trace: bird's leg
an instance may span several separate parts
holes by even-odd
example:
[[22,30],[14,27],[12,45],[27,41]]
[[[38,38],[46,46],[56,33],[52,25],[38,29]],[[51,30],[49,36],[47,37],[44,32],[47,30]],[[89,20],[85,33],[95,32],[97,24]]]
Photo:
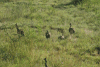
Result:
[[72,36],[70,33],[70,38],[71,40]]

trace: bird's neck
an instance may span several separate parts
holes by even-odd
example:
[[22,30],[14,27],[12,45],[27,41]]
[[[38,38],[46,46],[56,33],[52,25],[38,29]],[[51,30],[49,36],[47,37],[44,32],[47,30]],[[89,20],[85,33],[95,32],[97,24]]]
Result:
[[70,27],[71,29],[71,24]]
[[48,63],[45,63],[45,67],[48,67],[47,64]]
[[16,26],[17,31],[19,31],[19,28]]

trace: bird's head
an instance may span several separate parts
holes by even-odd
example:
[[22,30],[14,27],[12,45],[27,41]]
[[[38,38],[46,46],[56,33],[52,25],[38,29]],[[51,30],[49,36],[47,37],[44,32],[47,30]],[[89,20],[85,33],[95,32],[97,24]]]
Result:
[[15,25],[17,26],[17,22]]
[[71,24],[70,22],[70,26],[71,28]]
[[48,29],[47,32],[48,34]]
[[43,59],[46,60],[46,58]]

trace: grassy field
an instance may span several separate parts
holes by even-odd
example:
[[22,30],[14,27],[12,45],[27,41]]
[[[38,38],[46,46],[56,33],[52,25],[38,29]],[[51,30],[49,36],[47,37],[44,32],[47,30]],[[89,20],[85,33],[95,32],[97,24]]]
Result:
[[[76,2],[76,0],[0,0],[0,67],[45,67],[45,63],[44,58],[47,58],[47,65],[50,67],[99,67],[100,65],[100,1],[98,0],[84,0]],[[51,28],[49,27],[60,28],[64,29],[64,36],[67,37],[63,40],[58,39],[59,36],[63,34],[62,33],[56,30],[49,29]],[[23,29],[25,36],[21,37],[20,38],[17,32],[15,25],[17,23],[20,29]],[[75,30],[75,35],[74,33],[71,37],[68,30],[70,26],[68,25],[72,22],[72,26]],[[46,30],[49,30],[51,33],[51,37],[50,39],[46,39],[45,34]]]

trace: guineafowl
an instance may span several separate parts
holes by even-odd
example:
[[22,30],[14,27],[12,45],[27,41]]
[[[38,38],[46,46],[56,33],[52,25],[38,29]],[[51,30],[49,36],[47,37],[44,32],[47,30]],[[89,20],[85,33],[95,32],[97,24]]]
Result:
[[47,66],[47,62],[46,58],[44,58],[45,62],[45,67],[49,67]]
[[48,29],[45,35],[47,39],[50,38],[51,34],[52,33],[48,32]]
[[24,31],[21,29],[19,29],[17,23],[15,25],[17,30],[17,34],[22,34],[20,35],[24,36]]
[[74,29],[72,28],[71,27],[71,22],[70,24],[69,33],[71,34],[75,33]]
[[62,40],[65,39],[64,34],[63,36],[63,32],[62,35],[57,38]]

